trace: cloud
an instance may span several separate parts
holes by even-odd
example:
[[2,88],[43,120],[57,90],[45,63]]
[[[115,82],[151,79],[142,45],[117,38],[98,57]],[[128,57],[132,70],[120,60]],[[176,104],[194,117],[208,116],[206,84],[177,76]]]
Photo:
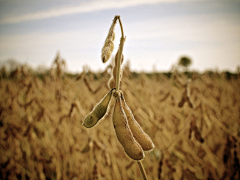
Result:
[[171,2],[176,2],[180,0],[124,0],[120,1],[100,0],[92,0],[94,1],[90,1],[73,6],[67,6],[58,8],[54,8],[42,11],[25,14],[21,14],[13,16],[7,17],[0,19],[0,24],[9,24],[22,22],[49,18],[63,16],[63,15],[78,14],[96,11],[98,11],[110,9],[115,9],[129,7],[136,6],[140,5],[153,4],[164,2],[168,3]]

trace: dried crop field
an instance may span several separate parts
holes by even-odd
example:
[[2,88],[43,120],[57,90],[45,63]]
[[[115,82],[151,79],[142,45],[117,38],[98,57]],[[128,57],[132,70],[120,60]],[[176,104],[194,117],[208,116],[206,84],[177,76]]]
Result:
[[[98,179],[115,180],[142,179],[137,164],[126,155],[115,134],[111,117],[111,111],[95,127],[88,129],[82,125],[84,118],[109,90],[107,83],[110,75],[106,72],[95,74],[90,72],[82,74],[75,78],[68,76],[61,78],[44,74],[37,76],[24,71],[20,71],[6,78],[2,76],[0,83],[0,164],[1,172],[0,179],[64,179]],[[147,154],[142,162],[149,180],[155,179],[239,179],[240,173],[239,165],[240,161],[240,78],[238,73],[228,78],[225,73],[202,74],[191,73],[191,82],[188,82],[187,75],[175,73],[170,77],[159,73],[146,74],[142,73],[136,74],[125,68],[121,85],[126,100],[136,119],[144,130],[151,138],[155,145],[155,149]]]

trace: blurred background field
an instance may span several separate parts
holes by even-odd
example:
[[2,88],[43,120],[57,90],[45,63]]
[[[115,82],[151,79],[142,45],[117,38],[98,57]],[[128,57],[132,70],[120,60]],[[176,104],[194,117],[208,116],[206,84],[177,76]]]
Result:
[[[113,102],[111,100],[111,110],[98,125],[90,129],[86,129],[82,124],[85,117],[109,90],[108,86],[111,70],[111,64],[102,72],[95,73],[85,66],[83,72],[79,74],[69,74],[63,72],[64,62],[55,60],[51,70],[39,72],[31,70],[26,66],[19,66],[10,72],[3,68],[1,69],[0,90],[0,168],[1,172],[0,179],[51,179],[55,180],[66,179],[104,179],[109,180],[114,179],[119,180],[142,179],[141,174],[136,163],[129,158],[116,138],[111,118]],[[234,73],[213,71],[201,73],[188,71],[184,72],[176,70],[166,73],[155,72],[149,73],[137,73],[131,71],[128,62],[124,67],[121,85],[125,98],[135,117],[143,129],[152,139],[155,145],[155,150],[146,153],[146,158],[142,161],[149,179],[239,179],[240,173],[239,165],[240,155],[240,76],[239,71]]]

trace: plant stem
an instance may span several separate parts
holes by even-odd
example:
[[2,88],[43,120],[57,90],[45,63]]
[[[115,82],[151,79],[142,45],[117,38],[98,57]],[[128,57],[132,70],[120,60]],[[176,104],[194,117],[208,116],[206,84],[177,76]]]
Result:
[[122,35],[122,39],[124,37],[124,33],[121,21],[120,16],[118,16],[118,18],[121,30]]
[[146,173],[141,161],[137,161],[139,168],[144,180],[148,180],[147,177]]
[[119,53],[118,51],[117,67],[117,71],[116,82],[116,90],[119,90],[120,84],[120,76],[121,62],[123,47],[125,41],[123,28],[122,25],[121,20],[119,15],[118,19],[120,24],[122,36],[120,40],[119,51],[118,49]]

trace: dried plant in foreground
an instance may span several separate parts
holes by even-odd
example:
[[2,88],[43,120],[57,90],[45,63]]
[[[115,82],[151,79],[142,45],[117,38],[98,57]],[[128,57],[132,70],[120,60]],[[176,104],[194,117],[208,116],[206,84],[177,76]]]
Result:
[[124,33],[121,21],[120,16],[115,16],[106,39],[104,45],[102,49],[102,60],[104,64],[110,57],[113,51],[114,46],[113,41],[115,37],[114,29],[118,19],[120,26],[122,35],[120,41],[120,45],[115,57],[115,65],[112,71],[112,76],[109,81],[109,88],[111,89],[104,97],[87,116],[84,121],[83,124],[85,127],[90,128],[97,124],[97,122],[101,119],[106,115],[109,108],[108,107],[112,96],[112,94],[115,100],[115,104],[112,118],[113,124],[118,141],[120,142],[126,153],[130,158],[137,161],[144,180],[148,178],[147,177],[145,171],[141,162],[141,160],[145,158],[145,154],[144,151],[150,151],[154,149],[154,145],[150,137],[143,131],[141,127],[135,119],[133,115],[124,98],[123,93],[120,89],[120,84],[122,75],[121,66],[124,58],[122,54],[125,40]]

